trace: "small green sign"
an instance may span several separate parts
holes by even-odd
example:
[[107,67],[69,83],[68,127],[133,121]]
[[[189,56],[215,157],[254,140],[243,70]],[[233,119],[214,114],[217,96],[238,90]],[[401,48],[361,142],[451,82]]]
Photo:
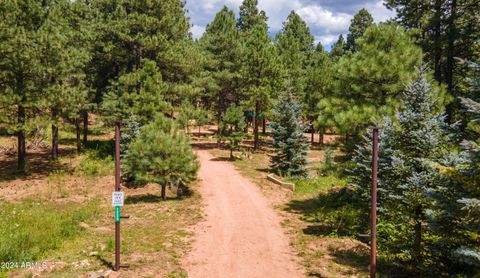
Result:
[[116,223],[120,222],[120,206],[115,206],[115,221]]

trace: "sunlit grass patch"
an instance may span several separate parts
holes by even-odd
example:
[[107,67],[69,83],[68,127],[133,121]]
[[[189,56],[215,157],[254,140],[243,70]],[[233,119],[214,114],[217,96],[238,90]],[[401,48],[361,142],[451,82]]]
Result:
[[83,230],[79,225],[80,222],[84,222],[98,214],[98,200],[93,200],[82,206],[67,204],[42,203],[31,200],[19,204],[7,203],[0,204],[0,249],[0,262],[33,262],[41,259],[43,255],[52,250],[60,248],[65,240],[71,239],[80,234]]

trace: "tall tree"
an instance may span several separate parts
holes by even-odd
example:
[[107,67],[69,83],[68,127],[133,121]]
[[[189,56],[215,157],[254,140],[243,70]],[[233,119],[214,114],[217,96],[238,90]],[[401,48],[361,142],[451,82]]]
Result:
[[205,33],[200,40],[201,45],[210,55],[210,60],[206,68],[211,74],[215,84],[211,88],[215,95],[213,99],[218,123],[222,115],[232,103],[239,104],[240,100],[239,84],[240,80],[239,72],[241,65],[241,60],[242,48],[239,31],[236,26],[236,20],[234,12],[225,7],[221,11],[217,13],[212,23],[208,24]]
[[77,37],[78,33],[73,28],[71,19],[67,15],[73,12],[73,4],[67,1],[58,1],[45,2],[45,21],[39,30],[40,37],[39,40],[43,75],[41,80],[42,84],[42,89],[48,103],[50,115],[50,121],[52,125],[52,147],[51,156],[54,161],[58,158],[58,139],[59,124],[62,119],[78,118],[79,109],[87,100],[87,92],[83,80],[85,75],[83,69],[89,58],[88,49],[84,48],[82,44],[78,43],[79,37]]
[[414,41],[404,29],[394,24],[380,24],[369,28],[361,39],[357,41],[358,52],[346,54],[337,63],[334,74],[336,78],[334,95],[321,101],[320,108],[324,113],[324,121],[330,123],[346,133],[355,134],[359,128],[377,120],[386,115],[392,115],[399,104],[399,97],[405,84],[411,81],[414,76],[414,68],[421,64],[422,54],[421,49],[415,45]]
[[321,121],[319,117],[322,113],[321,109],[318,108],[318,104],[322,99],[327,97],[331,92],[331,87],[333,79],[332,72],[332,63],[327,53],[323,50],[323,46],[319,42],[315,51],[311,56],[306,70],[306,80],[305,95],[303,101],[305,114],[311,125],[311,132],[312,130],[311,139],[313,144],[315,128],[319,128],[320,136],[320,143],[323,144],[323,136],[324,130],[327,126],[325,122]]
[[[382,170],[379,173],[379,215],[386,233],[378,233],[388,235],[390,231],[395,230],[395,238],[380,238],[380,242],[384,248],[394,254],[407,253],[415,271],[420,271],[428,267],[431,262],[432,254],[427,253],[428,239],[432,234],[427,225],[428,221],[427,214],[434,206],[429,194],[441,184],[441,178],[435,166],[448,154],[448,149],[452,143],[449,134],[449,127],[444,124],[445,114],[441,112],[441,107],[438,101],[438,93],[433,86],[429,84],[426,69],[422,66],[414,79],[403,92],[400,110],[395,114],[395,118],[387,117],[382,122],[380,133],[379,163]],[[365,138],[365,144],[358,147],[354,160],[356,164],[351,174],[358,193],[365,198],[370,198],[371,166],[371,138]],[[365,204],[370,203],[365,199]]]
[[44,22],[45,16],[45,10],[40,1],[18,1],[8,0],[0,3],[0,43],[0,89],[2,93],[0,97],[0,120],[9,132],[16,135],[17,139],[18,169],[24,172],[26,163],[26,134],[28,122],[36,117],[38,113],[46,104],[40,93],[39,87],[41,75],[40,34],[39,30]]
[[129,119],[133,114],[136,120],[140,125],[144,125],[154,119],[157,114],[166,114],[169,110],[170,105],[165,102],[165,96],[166,86],[155,62],[148,60],[144,60],[142,66],[136,71],[122,75],[113,85],[111,90],[105,96],[102,105],[103,114],[107,120],[111,122],[116,121],[123,121]]
[[[468,87],[465,82],[468,69],[464,64],[455,62],[455,57],[474,59],[478,59],[477,43],[480,32],[478,26],[480,2],[473,0],[437,0],[433,1],[419,0],[414,1],[396,0],[389,0],[385,2],[388,7],[397,11],[397,21],[405,27],[417,31],[418,41],[426,55],[426,60],[434,65],[434,75],[436,80],[440,83],[445,83],[447,88],[448,92],[454,96],[464,96],[468,91]],[[455,117],[460,109],[461,105],[457,99],[447,107],[447,114],[449,121],[453,121]]]
[[290,84],[299,98],[303,98],[306,84],[305,71],[307,66],[308,60],[312,54],[314,48],[313,44],[314,40],[307,25],[298,14],[292,11],[283,24],[282,30],[276,35],[277,47],[279,56],[287,75],[287,78]]
[[366,9],[362,9],[356,14],[355,14],[351,21],[349,28],[349,33],[347,36],[347,41],[346,45],[347,49],[353,52],[356,51],[356,40],[363,36],[364,32],[371,26],[374,24],[372,15]]
[[263,11],[260,13],[256,7],[256,0],[245,0],[242,6],[244,12],[240,14],[239,23],[245,42],[245,48],[242,63],[242,67],[241,71],[242,77],[242,92],[245,96],[243,103],[246,108],[253,110],[254,147],[255,151],[259,145],[259,124],[258,117],[260,113],[268,110],[271,105],[271,96],[281,84],[282,80],[282,71],[271,39],[268,33],[267,19]]
[[267,17],[264,11],[260,11],[258,8],[258,0],[244,0],[240,8],[240,15],[237,23],[237,27],[242,31],[247,31],[252,29],[258,25],[264,25],[264,27],[268,28],[267,23]]
[[[480,235],[480,123],[480,104],[478,97],[474,99],[461,98],[462,103],[466,109],[466,114],[471,120],[467,128],[468,138],[461,143],[460,152],[444,157],[440,172],[444,177],[443,181],[431,196],[436,205],[429,215],[432,222],[430,226],[438,238],[432,245],[431,249],[442,263],[437,266],[435,270],[446,277],[461,274],[467,276],[474,276],[479,274],[480,258],[480,249],[476,240]],[[476,75],[472,83],[472,91],[476,92],[480,91],[480,65],[469,63]]]
[[91,2],[92,12],[96,15],[98,38],[94,47],[94,54],[91,63],[93,77],[92,84],[96,91],[96,103],[101,103],[104,96],[114,82],[121,76],[142,69],[144,59],[155,62],[162,80],[166,83],[163,91],[166,91],[164,100],[168,101],[172,104],[178,104],[179,94],[191,92],[192,88],[185,85],[190,79],[190,71],[197,67],[197,63],[192,63],[194,50],[189,32],[189,26],[184,8],[184,2],[180,0],[152,1],[103,0]]
[[342,34],[340,34],[338,39],[332,46],[330,53],[330,55],[334,61],[338,60],[340,57],[344,55],[346,48],[346,44],[344,38]]

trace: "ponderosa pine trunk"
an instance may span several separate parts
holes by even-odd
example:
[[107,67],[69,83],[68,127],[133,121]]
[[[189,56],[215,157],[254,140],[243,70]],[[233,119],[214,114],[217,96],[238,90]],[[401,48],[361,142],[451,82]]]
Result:
[[256,150],[258,149],[259,137],[258,119],[257,116],[259,111],[258,106],[257,104],[255,110],[253,117],[253,121],[254,135],[254,150]]
[[323,146],[324,144],[324,128],[320,128],[319,133],[319,140],[320,146]]
[[78,118],[75,119],[76,136],[76,140],[77,152],[80,152],[81,150],[81,134],[80,123],[80,119]]
[[262,134],[265,135],[266,133],[266,120],[264,116],[262,118]]
[[89,126],[88,117],[88,112],[89,111],[85,110],[83,112],[83,144],[86,145],[88,141],[88,130]]
[[166,184],[162,184],[161,189],[161,196],[162,200],[166,200],[166,189],[167,185]]
[[440,83],[442,83],[441,64],[442,51],[441,44],[442,37],[441,36],[441,18],[443,13],[442,12],[442,1],[440,0],[436,0],[435,3],[434,7],[435,11],[435,16],[434,39],[434,75],[436,80]]
[[[454,52],[456,36],[456,29],[455,22],[457,6],[457,0],[452,0],[450,8],[450,16],[448,19],[448,32],[447,39],[448,43],[447,48],[447,58],[445,75],[445,79],[447,86],[447,91],[451,94],[453,94],[454,87],[453,82],[454,58]],[[452,123],[453,121],[453,112],[455,101],[446,106],[447,122]]]
[[[52,124],[52,143],[51,156],[52,160],[57,160],[58,158],[58,125],[56,124]],[[52,112],[52,118],[55,120],[57,116],[57,113],[55,109]]]
[[311,126],[311,144],[314,144],[314,139],[315,129],[313,123]]
[[20,127],[18,131],[17,132],[17,147],[18,161],[17,166],[18,170],[22,171],[22,173],[25,169],[26,161],[26,144],[24,127],[25,123],[25,110],[23,106],[19,104],[17,114],[17,120]]

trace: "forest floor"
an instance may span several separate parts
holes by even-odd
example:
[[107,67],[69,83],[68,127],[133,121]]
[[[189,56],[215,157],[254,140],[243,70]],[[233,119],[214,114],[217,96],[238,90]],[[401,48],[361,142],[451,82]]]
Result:
[[75,134],[66,126],[61,128],[60,139],[60,159],[56,162],[50,161],[48,148],[29,149],[27,153],[28,170],[26,174],[21,174],[16,171],[16,156],[11,150],[15,148],[15,141],[13,137],[0,136],[0,216],[0,262],[38,262],[40,267],[31,269],[0,269],[0,277],[96,277],[107,274],[111,277],[186,277],[186,272],[182,269],[181,259],[190,249],[192,237],[191,227],[202,219],[201,208],[201,198],[197,191],[198,184],[192,184],[190,196],[177,197],[174,189],[168,191],[168,201],[161,201],[159,187],[155,185],[148,185],[142,188],[130,188],[122,187],[126,197],[125,204],[122,208],[122,215],[127,215],[131,218],[121,220],[121,263],[130,266],[117,272],[111,271],[114,260],[114,211],[111,205],[111,193],[114,187],[113,165],[113,135],[108,129],[92,126],[89,142],[82,152],[77,153],[75,149]]

